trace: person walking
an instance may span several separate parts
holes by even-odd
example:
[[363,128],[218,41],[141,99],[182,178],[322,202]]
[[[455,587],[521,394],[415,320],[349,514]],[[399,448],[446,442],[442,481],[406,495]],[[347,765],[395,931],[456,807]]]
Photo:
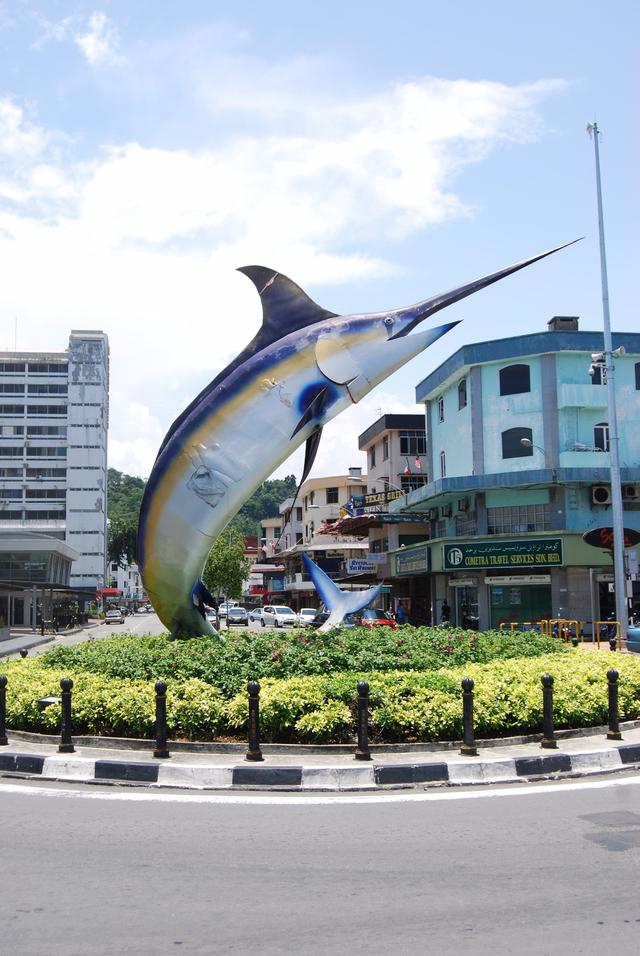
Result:
[[399,602],[395,615],[397,623],[401,626],[406,623],[406,613],[403,604]]
[[450,614],[451,610],[445,597],[442,603],[441,612],[441,624],[448,624],[450,619]]

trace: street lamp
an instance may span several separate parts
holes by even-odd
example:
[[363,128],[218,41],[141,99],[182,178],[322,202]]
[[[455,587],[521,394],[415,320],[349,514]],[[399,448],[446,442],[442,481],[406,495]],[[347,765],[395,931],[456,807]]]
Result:
[[596,123],[587,125],[587,131],[593,138],[594,143],[601,274],[604,344],[604,352],[592,354],[592,363],[605,364],[609,423],[610,474],[613,534],[614,582],[616,610],[616,617],[619,623],[619,633],[620,648],[624,646],[627,636],[628,612],[626,593],[626,579],[624,567],[624,523],[619,456],[619,443],[615,397],[613,357],[622,354],[624,350],[613,351],[610,321],[608,284],[599,155],[599,139],[600,131]]
[[[544,454],[546,459],[547,455],[546,450],[541,446],[534,443],[529,439],[525,437],[520,439],[520,444],[528,448],[536,448]],[[552,467],[551,470],[553,483],[557,483],[557,471],[555,467]]]

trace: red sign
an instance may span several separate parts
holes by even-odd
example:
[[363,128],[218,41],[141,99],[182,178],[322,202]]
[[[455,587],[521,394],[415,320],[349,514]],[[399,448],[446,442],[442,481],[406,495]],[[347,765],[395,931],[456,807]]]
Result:
[[[609,527],[603,527],[590,530],[583,534],[583,540],[589,545],[609,550],[613,550],[614,543],[613,528]],[[624,548],[630,548],[640,543],[640,532],[633,529],[624,528]]]

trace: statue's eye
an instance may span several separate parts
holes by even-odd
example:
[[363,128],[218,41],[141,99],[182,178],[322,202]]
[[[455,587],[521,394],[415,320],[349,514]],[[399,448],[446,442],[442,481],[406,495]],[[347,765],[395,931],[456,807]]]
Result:
[[391,316],[387,316],[384,320],[385,325],[389,326],[393,324],[394,320]]

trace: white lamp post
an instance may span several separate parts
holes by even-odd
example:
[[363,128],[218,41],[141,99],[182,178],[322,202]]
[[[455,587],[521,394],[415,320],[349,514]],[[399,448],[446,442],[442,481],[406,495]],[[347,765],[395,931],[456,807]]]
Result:
[[600,131],[596,123],[587,125],[587,130],[594,140],[599,231],[604,337],[604,352],[592,355],[592,362],[604,361],[606,377],[609,421],[610,467],[613,534],[614,580],[616,609],[616,617],[619,623],[619,647],[626,641],[628,617],[624,563],[624,524],[619,457],[619,446],[614,381],[614,355],[623,353],[623,349],[613,353],[610,321],[608,284],[599,155],[599,139]]

